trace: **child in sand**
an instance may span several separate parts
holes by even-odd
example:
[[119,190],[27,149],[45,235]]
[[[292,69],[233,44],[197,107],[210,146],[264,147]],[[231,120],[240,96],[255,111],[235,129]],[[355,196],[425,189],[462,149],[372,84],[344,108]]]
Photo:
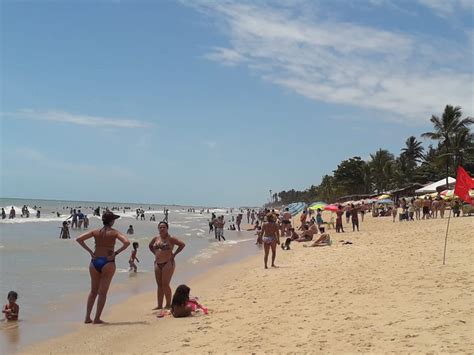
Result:
[[7,296],[8,302],[8,303],[4,305],[2,312],[3,313],[5,314],[5,318],[7,321],[11,321],[18,320],[19,310],[19,306],[16,302],[18,295],[15,291],[10,291]]
[[208,310],[197,302],[196,298],[190,298],[190,288],[185,285],[181,285],[177,287],[177,288],[173,296],[171,307],[171,313],[175,318],[191,316],[193,312],[201,308],[204,314],[208,314]]

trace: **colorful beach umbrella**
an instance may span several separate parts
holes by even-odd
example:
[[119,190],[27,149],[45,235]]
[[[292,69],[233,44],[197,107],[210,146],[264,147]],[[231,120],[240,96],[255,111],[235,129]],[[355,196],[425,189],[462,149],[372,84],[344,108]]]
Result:
[[382,200],[387,199],[391,196],[388,194],[383,194],[381,195],[376,197],[375,199],[378,200]]
[[338,206],[333,204],[329,204],[331,205],[327,205],[324,207],[324,211],[325,210],[333,212],[336,212],[338,210]]
[[311,204],[309,208],[309,209],[314,210],[320,209],[323,210],[327,204],[323,202],[316,202],[312,204]]

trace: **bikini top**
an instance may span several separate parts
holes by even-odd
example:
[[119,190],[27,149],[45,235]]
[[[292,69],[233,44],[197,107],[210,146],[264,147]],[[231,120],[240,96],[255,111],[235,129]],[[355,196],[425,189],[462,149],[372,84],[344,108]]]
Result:
[[94,236],[95,242],[96,247],[103,247],[113,249],[116,240],[115,236],[113,236],[107,235],[107,230],[105,227],[100,230],[100,232],[99,236]]
[[156,250],[160,250],[164,251],[167,250],[171,250],[172,248],[172,246],[170,242],[168,241],[161,241],[159,242],[154,244],[154,249]]

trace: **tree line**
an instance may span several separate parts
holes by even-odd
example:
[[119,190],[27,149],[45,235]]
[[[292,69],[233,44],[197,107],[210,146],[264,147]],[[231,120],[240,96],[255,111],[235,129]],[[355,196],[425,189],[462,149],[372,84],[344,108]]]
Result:
[[447,105],[441,117],[433,115],[430,120],[433,125],[433,131],[423,133],[420,137],[429,139],[432,143],[425,149],[415,136],[408,137],[398,156],[385,149],[380,149],[370,155],[370,159],[366,161],[357,156],[344,160],[337,166],[332,175],[323,175],[320,185],[312,185],[304,191],[295,190],[283,191],[272,194],[273,203],[286,204],[299,201],[306,202],[322,201],[331,202],[342,196],[351,195],[373,194],[406,187],[414,183],[425,183],[437,181],[448,176],[454,176],[458,166],[462,165],[472,176],[474,172],[474,135],[469,128],[474,122],[474,118],[463,116],[461,107]]

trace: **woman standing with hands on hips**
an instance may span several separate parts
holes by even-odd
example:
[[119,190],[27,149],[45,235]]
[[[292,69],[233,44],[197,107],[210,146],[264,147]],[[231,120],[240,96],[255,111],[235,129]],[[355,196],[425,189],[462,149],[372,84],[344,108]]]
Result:
[[[185,243],[178,239],[171,236],[168,232],[169,227],[167,222],[162,221],[158,225],[159,235],[153,238],[149,244],[149,249],[155,256],[155,277],[157,285],[157,306],[154,310],[163,308],[163,298],[166,298],[166,303],[165,308],[170,308],[172,293],[170,286],[170,282],[175,269],[175,256],[183,250],[185,246]],[[173,252],[175,245],[178,248]]]
[[[87,232],[79,236],[76,240],[92,257],[89,267],[89,271],[91,279],[91,289],[88,297],[87,304],[85,323],[91,323],[98,324],[103,322],[100,318],[102,312],[106,301],[108,290],[116,269],[115,262],[115,257],[129,246],[130,242],[125,236],[118,231],[112,228],[113,225],[118,216],[108,211],[103,214],[102,218],[103,224],[103,228]],[[93,252],[85,242],[85,241],[93,237],[95,241],[95,249]],[[98,296],[96,314],[93,322],[90,316],[94,304],[97,297]],[[115,243],[117,239],[123,244],[118,250],[114,251]]]

